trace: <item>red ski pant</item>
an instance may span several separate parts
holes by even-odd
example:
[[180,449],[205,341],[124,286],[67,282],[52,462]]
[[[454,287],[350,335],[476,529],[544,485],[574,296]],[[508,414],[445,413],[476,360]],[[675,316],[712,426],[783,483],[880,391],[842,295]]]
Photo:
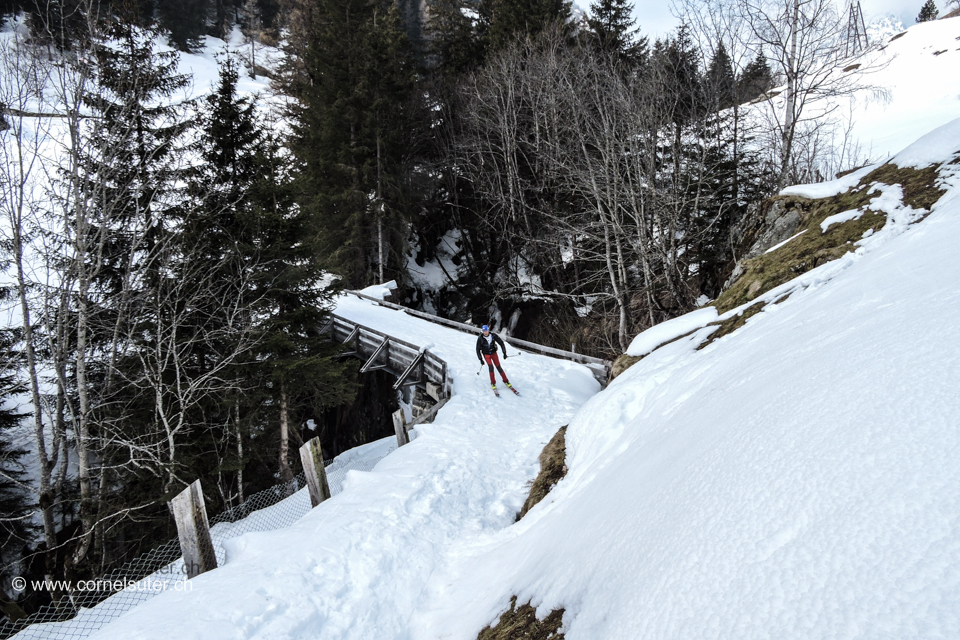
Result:
[[484,354],[484,358],[488,366],[491,385],[496,383],[494,371],[494,367],[498,370],[504,383],[510,383],[505,373],[501,367],[497,352],[489,355]]

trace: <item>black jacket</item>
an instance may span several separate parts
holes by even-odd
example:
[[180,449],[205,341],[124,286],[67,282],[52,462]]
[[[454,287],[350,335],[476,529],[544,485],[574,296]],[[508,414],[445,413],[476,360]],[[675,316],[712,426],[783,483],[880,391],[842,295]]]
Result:
[[505,345],[501,338],[496,333],[490,332],[490,336],[494,339],[488,344],[487,338],[481,333],[477,340],[476,351],[478,359],[482,361],[484,360],[483,356],[493,354],[497,352],[497,343],[505,350]]

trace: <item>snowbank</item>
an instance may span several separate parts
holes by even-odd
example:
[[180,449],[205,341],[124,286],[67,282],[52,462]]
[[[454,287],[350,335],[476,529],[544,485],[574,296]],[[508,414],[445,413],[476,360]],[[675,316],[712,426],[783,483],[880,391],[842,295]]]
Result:
[[627,349],[626,354],[634,357],[646,355],[661,345],[702,327],[718,318],[718,313],[715,307],[706,307],[654,326],[637,335]]
[[361,290],[360,293],[382,300],[391,295],[393,291],[397,288],[397,284],[395,280],[390,281],[382,284],[372,285]]

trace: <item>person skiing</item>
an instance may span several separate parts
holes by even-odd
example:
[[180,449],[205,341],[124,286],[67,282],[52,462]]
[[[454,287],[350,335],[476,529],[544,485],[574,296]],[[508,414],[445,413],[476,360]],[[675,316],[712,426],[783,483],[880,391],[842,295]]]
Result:
[[491,332],[488,325],[482,325],[482,333],[478,338],[476,348],[476,352],[481,364],[485,361],[488,366],[491,385],[491,387],[495,394],[499,396],[496,385],[496,380],[494,372],[494,366],[499,372],[501,377],[506,386],[519,396],[517,390],[513,388],[500,364],[497,349],[498,344],[503,348],[505,360],[507,357],[505,343],[497,334]]

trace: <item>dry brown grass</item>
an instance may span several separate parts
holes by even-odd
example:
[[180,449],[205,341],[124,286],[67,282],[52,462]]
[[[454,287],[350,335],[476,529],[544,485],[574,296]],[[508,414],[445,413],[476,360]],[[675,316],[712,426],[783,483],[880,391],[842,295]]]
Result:
[[528,496],[516,520],[521,518],[547,495],[556,483],[566,475],[567,469],[565,462],[565,432],[568,427],[564,426],[554,435],[544,448],[539,457],[541,469],[532,485]]
[[515,595],[511,600],[510,609],[502,615],[497,625],[493,627],[486,627],[478,634],[478,640],[563,640],[564,636],[559,630],[562,624],[563,609],[554,609],[544,620],[537,620],[536,611],[529,603],[516,607],[517,599]]

